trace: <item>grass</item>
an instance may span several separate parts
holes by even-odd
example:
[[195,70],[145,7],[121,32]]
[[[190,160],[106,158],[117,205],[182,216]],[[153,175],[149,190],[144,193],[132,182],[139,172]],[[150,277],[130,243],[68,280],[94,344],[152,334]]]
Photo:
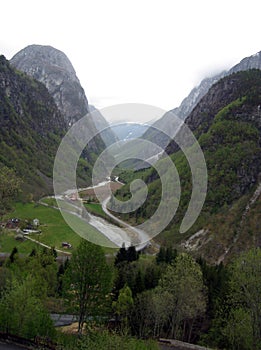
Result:
[[88,203],[84,204],[84,205],[88,211],[92,214],[96,215],[105,219],[108,219],[108,217],[104,212],[102,208],[101,204],[97,203]]
[[[78,246],[81,238],[65,221],[59,210],[33,203],[21,204],[23,203],[16,203],[14,211],[5,216],[5,219],[16,217],[23,220],[27,219],[31,221],[35,218],[39,218],[40,224],[39,229],[43,232],[40,234],[30,234],[30,237],[49,246],[68,252],[69,251],[61,247],[63,241],[69,242],[74,248]],[[19,252],[24,253],[30,253],[35,244],[27,241],[20,243],[14,240],[15,233],[10,231],[0,236],[1,252],[11,252],[14,246],[19,246]],[[85,221],[79,224],[81,232],[85,231],[90,239],[96,239],[100,244],[108,246],[111,242],[92,226],[87,224]],[[81,221],[72,215],[71,216],[72,221],[76,220]],[[105,248],[105,252],[112,252],[110,248]]]
[[69,350],[78,349],[106,350],[120,349],[123,350],[155,350],[159,349],[158,345],[156,341],[150,340],[142,340],[127,336],[122,336],[104,331],[95,332],[91,331],[88,335],[84,335],[80,338],[74,335],[70,334],[59,334],[60,340],[59,338],[58,342],[63,344],[63,349]]
[[42,198],[41,201],[42,202],[50,206],[52,206],[57,207],[57,203],[55,198],[51,197],[44,197],[46,198]]
[[84,205],[89,213],[95,215],[104,219],[110,223],[116,226],[121,227],[123,227],[118,222],[109,216],[103,211],[102,206],[101,204],[97,203],[85,203]]
[[15,238],[16,232],[12,231],[4,231],[0,233],[0,252],[9,253],[13,250],[15,246],[18,250],[20,254],[29,254],[37,245],[31,241],[27,240],[23,242],[19,241],[16,241]]

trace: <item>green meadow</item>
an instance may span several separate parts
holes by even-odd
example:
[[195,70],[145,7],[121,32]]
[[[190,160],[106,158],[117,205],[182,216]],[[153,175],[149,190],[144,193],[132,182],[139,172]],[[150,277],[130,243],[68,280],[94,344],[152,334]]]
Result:
[[[30,222],[35,218],[39,219],[40,223],[39,230],[41,230],[41,234],[30,234],[31,238],[36,240],[39,242],[63,251],[66,252],[70,252],[79,244],[81,237],[76,233],[72,229],[65,221],[59,210],[36,203],[29,203],[25,204],[21,203],[16,203],[14,210],[4,217],[4,220],[16,217],[22,220],[27,220]],[[11,252],[14,246],[16,246],[21,254],[25,254],[30,253],[37,243],[31,242],[27,240],[23,242],[15,240],[16,232],[9,230],[4,230],[0,235],[0,252]],[[87,236],[90,240],[95,239],[99,244],[107,246],[112,246],[111,242],[92,226],[84,222],[80,222],[80,220],[72,215],[71,220],[79,222],[80,231],[85,232]],[[62,248],[62,242],[67,242],[72,245],[72,249],[66,249]],[[111,248],[104,249],[111,251]]]

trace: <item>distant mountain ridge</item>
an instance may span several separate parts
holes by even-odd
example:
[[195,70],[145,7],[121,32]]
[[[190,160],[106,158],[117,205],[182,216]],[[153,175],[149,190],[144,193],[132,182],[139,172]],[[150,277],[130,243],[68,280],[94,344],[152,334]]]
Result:
[[121,122],[117,123],[111,124],[111,127],[114,132],[120,140],[125,141],[135,138],[141,137],[144,133],[149,127],[149,125],[148,124],[144,124],[132,122]]
[[207,78],[203,79],[199,85],[192,89],[188,96],[183,100],[179,107],[173,109],[168,112],[151,126],[155,128],[150,128],[146,131],[142,137],[143,138],[156,142],[160,146],[164,148],[166,147],[170,140],[164,134],[160,133],[157,129],[163,130],[168,129],[173,121],[174,115],[178,117],[183,120],[185,120],[195,107],[201,99],[209,90],[211,86],[212,86],[222,78],[231,74],[235,72],[248,70],[251,69],[261,69],[261,51],[251,56],[247,57],[243,59],[236,65],[229,70],[228,71],[224,71],[212,77]]
[[99,110],[94,107],[96,106],[89,105],[89,111],[91,115],[95,125],[106,146],[109,146],[119,140],[112,128]]

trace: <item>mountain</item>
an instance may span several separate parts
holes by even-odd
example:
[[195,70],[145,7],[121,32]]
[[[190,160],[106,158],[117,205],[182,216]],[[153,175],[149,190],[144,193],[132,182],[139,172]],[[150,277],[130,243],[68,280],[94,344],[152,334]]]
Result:
[[5,165],[15,169],[17,175],[23,179],[23,188],[26,192],[39,196],[51,192],[52,184],[52,171],[54,158],[61,139],[65,133],[66,127],[64,120],[53,99],[44,85],[12,67],[4,56],[0,56],[0,161],[0,166]]
[[[210,262],[215,263],[228,260],[234,255],[253,246],[261,246],[260,226],[261,212],[261,111],[260,103],[261,99],[261,71],[256,69],[247,71],[239,71],[223,78],[212,86],[186,119],[186,124],[194,133],[204,153],[208,172],[208,187],[206,200],[202,211],[197,221],[186,233],[180,234],[179,229],[190,200],[192,185],[191,170],[185,156],[173,140],[167,147],[166,151],[174,162],[179,174],[181,185],[181,198],[178,210],[172,221],[156,239],[162,244],[167,245],[171,244],[180,249],[187,249],[197,256],[202,256]],[[136,211],[124,217],[128,220],[141,223],[151,217],[157,208],[161,197],[161,183],[155,169],[150,169],[142,171],[142,178],[148,185],[148,194],[146,202]],[[125,199],[128,191],[128,186],[119,191],[118,196]],[[166,175],[170,185],[174,180]],[[182,135],[182,129],[177,136]],[[160,162],[166,162],[163,158]],[[140,193],[136,193],[137,199]]]
[[88,129],[93,135],[97,135],[90,143],[88,146],[87,156],[93,153],[98,154],[106,147],[101,137],[97,132],[96,121],[93,120],[92,113],[89,113],[90,111],[87,98],[74,69],[68,57],[62,52],[50,46],[34,45],[30,45],[18,52],[9,62],[17,69],[24,72],[34,78],[43,83],[47,88],[64,118],[67,129],[68,129],[81,118],[88,114]]
[[231,74],[235,72],[248,70],[251,69],[261,69],[261,51],[251,56],[243,59],[236,65],[229,70],[228,71],[224,71],[212,77],[207,78],[201,81],[201,82],[197,87],[193,88],[189,95],[183,100],[180,106],[168,112],[161,118],[154,123],[151,128],[146,131],[142,137],[157,143],[160,146],[164,148],[166,147],[170,140],[165,134],[160,132],[159,130],[168,130],[170,126],[173,122],[174,115],[183,120],[185,120],[195,107],[204,95],[209,91],[210,87],[220,80],[222,78]]
[[236,65],[230,69],[228,73],[230,74],[235,72],[248,70],[253,69],[261,69],[261,51],[257,53],[243,59]]
[[88,102],[83,89],[71,63],[64,53],[50,46],[34,45],[30,45],[18,52],[10,61],[11,65],[12,65],[19,70],[24,72],[41,82],[45,85],[55,101],[64,118],[67,125],[69,127],[88,112]]
[[103,140],[106,146],[109,146],[118,141],[120,140],[112,128],[106,120],[100,111],[93,106],[89,104],[89,112],[91,115],[94,122],[95,126]]
[[111,128],[116,135],[117,135],[118,139],[123,141],[127,141],[133,138],[137,138],[142,136],[147,129],[150,128],[148,124],[135,123],[129,122],[120,122],[112,124],[111,123]]

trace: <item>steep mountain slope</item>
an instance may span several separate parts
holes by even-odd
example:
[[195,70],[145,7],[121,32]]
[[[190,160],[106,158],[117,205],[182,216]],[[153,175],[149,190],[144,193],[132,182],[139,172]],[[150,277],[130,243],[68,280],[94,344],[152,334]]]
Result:
[[239,71],[243,71],[253,69],[261,69],[261,51],[257,53],[243,59],[236,65],[229,70],[228,74],[234,73]]
[[0,58],[0,159],[0,165],[5,165],[15,169],[17,173],[23,180],[23,187],[26,191],[38,196],[51,191],[52,184],[51,180],[52,174],[53,161],[60,141],[65,132],[66,128],[65,122],[54,101],[43,84],[42,84],[20,72],[16,71],[2,55]]
[[169,140],[164,134],[160,133],[157,129],[163,130],[168,129],[173,121],[173,114],[184,121],[204,95],[208,92],[211,87],[223,77],[227,76],[235,72],[248,70],[251,69],[261,69],[261,51],[249,57],[245,58],[239,62],[236,66],[232,67],[229,71],[225,71],[212,77],[204,79],[198,86],[193,89],[190,93],[182,102],[179,107],[176,108],[167,113],[160,119],[153,124],[154,129],[152,128],[149,129],[144,133],[143,138],[150,140],[157,143],[159,145],[164,148],[168,144]]
[[[222,79],[210,88],[209,92],[204,96],[185,121],[197,138],[205,155],[208,172],[208,189],[206,201],[200,216],[190,230],[184,234],[179,234],[179,227],[188,205],[190,199],[192,186],[190,169],[185,157],[173,141],[167,146],[167,152],[174,161],[179,173],[181,184],[182,194],[178,211],[170,224],[157,238],[162,244],[171,244],[191,250],[197,255],[202,255],[208,260],[212,262],[222,261],[228,259],[239,251],[261,243],[259,226],[261,201],[260,196],[261,156],[260,150],[261,144],[261,113],[260,109],[261,93],[261,70],[255,70],[235,73]],[[149,185],[149,193],[146,203],[137,211],[128,216],[128,220],[137,221],[145,220],[153,214],[161,197],[161,185],[155,170],[151,169],[143,173],[143,178]],[[120,198],[126,198],[126,189],[123,188],[119,193]],[[173,179],[169,178],[170,185]]]
[[100,111],[90,104],[89,107],[88,107],[95,125],[106,146],[109,146],[118,141],[118,137],[112,129],[112,128],[106,120]]
[[[50,46],[34,45],[30,45],[17,53],[10,61],[13,66],[31,76],[44,84],[54,99],[65,120],[67,128],[68,128],[82,117],[88,114],[88,129],[92,134],[97,136],[92,140],[88,146],[90,153],[98,153],[103,150],[105,146],[104,142],[99,134],[97,135],[97,127],[101,122],[101,116],[95,113],[88,113],[94,110],[89,108],[88,102],[87,98],[74,69],[70,61],[64,53]],[[113,142],[114,138],[113,132],[109,129],[103,133],[106,142]],[[105,120],[102,120],[102,128],[105,123],[107,128],[109,126]],[[93,119],[98,117],[98,121]]]

